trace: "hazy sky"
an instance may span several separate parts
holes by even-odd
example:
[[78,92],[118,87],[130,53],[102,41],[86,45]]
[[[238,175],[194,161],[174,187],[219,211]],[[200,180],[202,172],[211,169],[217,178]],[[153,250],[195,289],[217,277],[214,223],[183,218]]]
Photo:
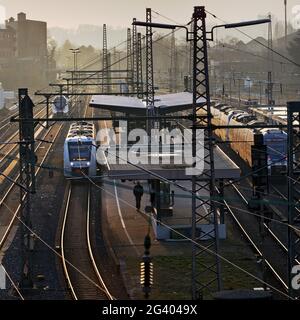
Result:
[[[18,12],[23,11],[27,13],[30,19],[47,21],[49,27],[57,26],[69,28],[77,27],[80,24],[92,24],[101,25],[104,23],[115,27],[122,26],[129,26],[134,16],[139,20],[144,20],[146,7],[150,7],[154,10],[181,23],[189,21],[193,10],[193,6],[198,5],[205,5],[207,9],[226,21],[237,21],[255,19],[260,14],[266,14],[270,11],[277,16],[280,20],[284,20],[284,0],[203,0],[199,1],[191,0],[86,0],[82,1],[72,0],[0,0],[0,4],[6,8],[6,17],[15,16]],[[288,12],[291,16],[292,7],[296,5],[300,5],[300,0],[288,0]],[[154,16],[155,21],[167,22],[163,18]]]

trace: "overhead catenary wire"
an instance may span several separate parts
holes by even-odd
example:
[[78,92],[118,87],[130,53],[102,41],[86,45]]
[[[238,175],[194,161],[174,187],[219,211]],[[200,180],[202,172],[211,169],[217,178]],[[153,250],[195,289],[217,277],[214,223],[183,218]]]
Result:
[[[223,256],[219,254],[218,255],[223,261],[227,263],[261,283],[266,285],[277,292],[288,298],[293,299],[289,295],[282,291],[274,287],[270,284],[264,281],[258,277],[241,267],[237,265]],[[53,253],[61,259],[63,258],[58,252],[39,235],[31,228],[19,217],[17,215],[16,219],[17,218],[22,225],[28,230],[40,241]],[[70,262],[66,259],[66,263],[71,266],[74,270],[83,276],[86,280],[90,282],[96,287],[105,293],[104,289],[102,288],[90,278],[85,273],[80,270]],[[161,224],[178,235],[184,238],[189,241],[193,242],[193,240],[170,226],[159,221]],[[87,178],[93,185],[107,193],[111,193],[106,189],[105,189],[98,185],[92,180],[87,175]],[[208,248],[197,243],[196,244],[209,252],[213,255],[217,254]],[[4,202],[4,206],[13,214],[14,214],[13,210]],[[120,199],[120,201],[134,208],[135,207],[123,199]],[[149,218],[149,217],[153,219],[152,215],[145,212],[141,211],[145,215]],[[112,192],[110,195],[115,196]],[[114,296],[113,299],[117,299]],[[84,172],[81,173],[85,175]]]
[[[183,234],[179,231],[175,229],[161,221],[159,221],[150,214],[147,213],[143,211],[139,211],[148,218],[153,219],[157,222],[158,222],[163,226],[175,233],[181,237],[193,243],[198,246],[202,249],[207,251],[208,252],[212,255],[216,255],[217,256],[223,261],[229,264],[235,268],[246,274],[259,282],[268,286],[272,289],[288,298],[292,299],[289,295],[266,282],[261,279],[243,268],[237,265],[223,256],[209,249],[210,248],[200,244],[187,236]],[[90,182],[95,186],[105,192],[113,196],[115,196],[114,194],[110,192],[106,189],[98,185],[83,172],[83,173]],[[121,198],[120,201],[124,203],[133,208],[135,208],[134,206],[127,201]]]
[[[41,237],[18,216],[16,216],[16,217],[23,226],[29,231],[40,241],[53,253],[61,259],[62,259],[62,255],[59,253]],[[85,279],[91,283],[100,290],[104,292],[105,294],[105,290],[98,285],[98,284],[82,271],[69,261],[66,259],[65,258],[66,263],[77,272],[85,278]],[[3,203],[4,206],[13,214],[14,214],[13,210],[5,203]],[[112,298],[115,299],[115,297]]]
[[[281,53],[272,48],[271,48],[258,40],[257,39],[252,37],[248,34],[240,29],[239,27],[233,28],[250,39],[254,41],[266,49],[269,50],[295,66],[300,67],[300,65],[291,59],[287,57]],[[214,18],[225,24],[229,24],[227,22],[222,19],[218,17],[214,14],[205,9],[205,11],[209,14]]]
[[[223,258],[223,260],[231,264],[233,263],[231,262],[228,260],[226,260],[226,258]],[[179,235],[180,233],[179,234],[175,229],[174,232],[177,232]],[[56,255],[57,253],[57,251],[56,253],[54,249],[53,249],[55,253]],[[259,278],[255,279],[259,281]],[[37,238],[40,238],[38,236],[37,236],[36,234]],[[241,267],[235,266],[239,268]],[[77,270],[78,272],[81,270]],[[248,272],[244,270],[246,273]],[[256,277],[253,275],[252,275],[252,276]],[[22,220],[21,222],[23,223]],[[6,204],[5,203],[5,205],[6,205]],[[31,229],[31,231],[32,231],[32,230]],[[184,236],[183,235],[183,237],[184,237]],[[40,240],[41,240],[42,239],[40,239]],[[45,244],[45,243],[44,242],[44,244]],[[75,268],[76,268],[76,267],[75,266]],[[250,275],[250,274],[249,273],[249,275]],[[87,280],[88,280],[88,279],[87,278]],[[271,287],[271,286],[270,285],[270,287]],[[281,293],[282,293],[282,292],[281,291]],[[283,294],[284,294],[284,293],[283,292]]]
[[[127,55],[122,58],[118,60],[113,62],[113,63],[108,66],[108,68],[110,68],[115,65],[119,64],[120,62],[125,61],[128,57],[133,55],[135,53],[133,52],[129,55]],[[172,35],[172,32],[170,32],[166,34],[154,40],[153,39],[153,44],[158,42],[162,40],[171,35]],[[103,69],[93,73],[87,77],[79,81],[78,83],[81,83],[88,80],[92,77],[96,75],[98,73],[103,71]],[[177,29],[173,32],[177,32],[181,29]],[[142,49],[143,50],[147,47],[145,46],[143,46]],[[145,38],[145,36],[142,37]],[[154,32],[153,33],[154,35]]]

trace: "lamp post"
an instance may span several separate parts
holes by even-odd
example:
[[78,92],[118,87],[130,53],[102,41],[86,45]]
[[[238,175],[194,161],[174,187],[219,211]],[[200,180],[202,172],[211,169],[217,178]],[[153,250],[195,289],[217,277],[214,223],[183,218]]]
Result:
[[72,53],[74,57],[73,64],[72,80],[71,84],[72,82],[72,89],[71,91],[73,95],[74,92],[74,88],[75,82],[74,78],[77,78],[76,74],[77,68],[77,56],[80,52],[79,48],[72,48],[70,49],[69,49]]
[[[193,110],[192,117],[193,124],[192,129],[192,154],[194,161],[194,169],[192,177],[192,238],[193,242],[192,246],[192,299],[201,299],[207,292],[211,293],[216,282],[219,290],[221,289],[220,265],[218,253],[219,251],[219,232],[217,211],[213,200],[216,196],[216,192],[214,162],[214,145],[211,121],[212,117],[210,105],[210,98],[207,49],[207,41],[213,41],[213,32],[215,28],[223,27],[227,29],[264,23],[268,23],[270,19],[266,19],[230,24],[218,25],[213,27],[210,32],[206,32],[206,14],[204,6],[194,6],[193,19],[186,25],[177,25],[134,21],[132,25],[147,27],[169,29],[184,28],[186,31],[186,40],[192,42],[193,52],[193,86],[192,90],[193,96],[193,102],[192,106]],[[208,167],[205,171],[200,173],[196,167],[197,147],[199,150],[199,143],[197,143],[197,136],[199,133],[196,127],[200,124],[206,126],[204,133],[204,162]],[[206,256],[211,256],[212,249],[215,254],[215,261],[213,264],[203,259]],[[213,242],[209,246],[210,250],[205,250],[199,242],[206,240]],[[201,224],[210,224],[211,228],[210,232],[202,230]],[[205,192],[211,195],[206,199],[199,199],[199,195]],[[192,26],[192,30],[187,29],[190,24]],[[207,212],[203,215],[203,209]],[[201,180],[198,178],[201,173]]]
[[74,57],[74,63],[73,61],[74,65],[74,72],[77,71],[77,56],[80,52],[80,49],[78,48],[74,49],[76,48],[70,48],[72,49],[68,49],[73,53]]
[[284,4],[285,16],[285,44],[287,47],[287,0],[284,0]]

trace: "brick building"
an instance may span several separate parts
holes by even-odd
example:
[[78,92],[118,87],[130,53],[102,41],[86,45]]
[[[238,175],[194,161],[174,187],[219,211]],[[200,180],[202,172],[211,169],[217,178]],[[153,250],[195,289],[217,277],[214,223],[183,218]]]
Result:
[[35,89],[46,86],[52,79],[48,79],[48,75],[47,40],[47,23],[45,22],[32,20],[27,19],[26,14],[22,12],[17,15],[17,20],[12,17],[6,21],[5,29],[0,30],[0,72],[0,80],[6,89],[16,89],[19,87],[27,87]]

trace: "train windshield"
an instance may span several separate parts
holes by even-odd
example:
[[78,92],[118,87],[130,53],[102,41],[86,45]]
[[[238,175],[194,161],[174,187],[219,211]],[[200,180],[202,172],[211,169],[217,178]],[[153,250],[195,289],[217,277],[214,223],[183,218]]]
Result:
[[73,142],[69,142],[68,146],[69,148],[69,155],[70,161],[90,161],[91,155],[92,143],[90,142],[83,142],[79,143]]
[[284,138],[273,140],[274,141],[270,140],[266,141],[268,155],[269,161],[271,161],[273,165],[275,165],[286,161],[287,151],[286,137],[282,137]]

